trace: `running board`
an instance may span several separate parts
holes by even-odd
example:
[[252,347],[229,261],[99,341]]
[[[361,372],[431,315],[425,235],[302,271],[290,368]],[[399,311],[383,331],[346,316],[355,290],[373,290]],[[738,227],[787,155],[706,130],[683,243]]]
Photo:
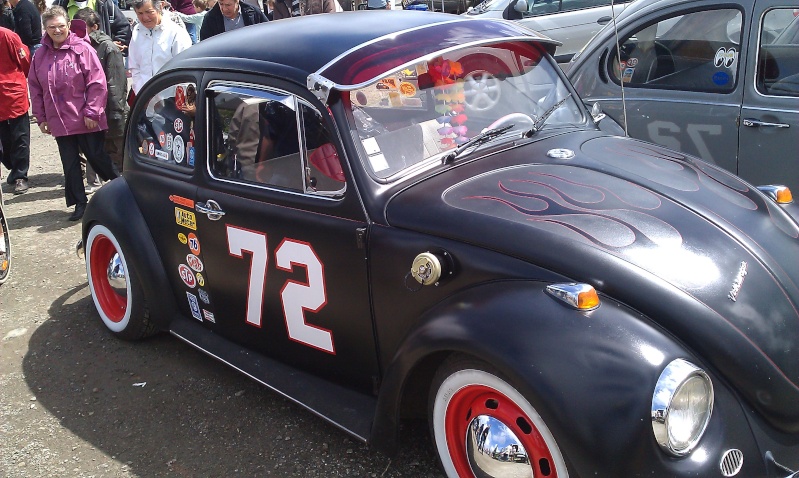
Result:
[[269,388],[343,430],[362,442],[367,443],[375,413],[377,401],[375,397],[356,392],[252,351],[247,350],[229,340],[210,332],[198,323],[179,316],[171,320],[170,333],[197,349],[226,364]]

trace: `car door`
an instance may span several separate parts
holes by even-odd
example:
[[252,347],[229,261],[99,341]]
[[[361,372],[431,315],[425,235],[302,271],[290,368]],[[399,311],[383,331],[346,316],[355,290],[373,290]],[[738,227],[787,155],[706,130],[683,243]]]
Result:
[[363,241],[366,228],[365,215],[338,155],[341,150],[331,120],[290,85],[278,81],[266,84],[256,79],[250,82],[223,76],[205,80],[204,95],[207,140],[204,168],[206,177],[196,196],[197,227],[202,233],[202,280],[198,280],[198,297],[202,315],[195,318],[217,333],[264,354],[332,380],[370,391],[378,371],[368,289],[366,254]]
[[755,3],[755,22],[751,24],[750,46],[748,53],[746,80],[741,118],[739,140],[739,174],[754,184],[786,184],[795,191],[799,190],[799,160],[796,153],[799,136],[799,9],[795,2],[791,5],[784,1],[762,0]]
[[563,43],[557,49],[555,57],[559,64],[568,62],[573,54],[578,51],[606,24],[612,19],[613,11],[617,15],[623,10],[627,1],[614,2],[615,7],[611,7],[611,0],[528,0],[528,9],[519,22],[526,26]]
[[700,1],[665,9],[636,17],[619,32],[620,43],[618,54],[611,36],[602,50],[598,71],[581,68],[572,72],[572,79],[586,102],[599,101],[606,113],[621,124],[625,123],[630,136],[652,142],[697,156],[737,174],[737,149],[738,121],[744,86],[741,49],[748,37],[747,29],[741,25],[750,18],[741,5]]

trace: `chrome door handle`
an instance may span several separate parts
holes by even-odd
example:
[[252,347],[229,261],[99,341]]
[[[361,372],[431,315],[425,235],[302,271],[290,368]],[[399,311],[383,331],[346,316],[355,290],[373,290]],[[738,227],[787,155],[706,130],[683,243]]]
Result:
[[195,203],[195,210],[202,214],[206,214],[210,220],[218,220],[227,213],[221,209],[221,207],[216,201],[212,200],[208,200],[206,203],[198,202]]
[[760,121],[755,119],[749,118],[744,118],[743,121],[743,125],[749,127],[768,127],[785,128],[789,128],[790,126],[789,124],[781,123],[775,123]]
[[610,16],[604,16],[597,19],[596,23],[600,25],[604,25],[608,23],[612,20],[612,17]]

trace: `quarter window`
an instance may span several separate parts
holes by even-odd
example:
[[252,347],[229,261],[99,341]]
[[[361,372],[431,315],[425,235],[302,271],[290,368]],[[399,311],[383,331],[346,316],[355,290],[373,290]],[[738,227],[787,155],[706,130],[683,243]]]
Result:
[[140,160],[173,169],[188,170],[193,169],[195,156],[194,143],[194,119],[196,108],[197,89],[195,83],[179,83],[162,90],[148,99],[144,111],[130,123],[135,126],[136,157]]
[[610,77],[626,87],[682,90],[704,92],[726,93],[733,92],[738,78],[742,14],[737,9],[714,9],[670,17],[641,28],[622,42],[618,57],[615,51],[611,53],[608,65]]
[[288,93],[284,94],[237,87],[214,87],[209,90],[211,136],[212,140],[211,171],[215,177],[228,179],[309,194],[338,194],[343,192],[345,183],[344,175],[336,148],[320,114],[315,109]]
[[795,8],[770,9],[764,16],[761,24],[759,41],[757,81],[757,90],[764,94],[778,96],[799,96],[799,16],[795,16]]

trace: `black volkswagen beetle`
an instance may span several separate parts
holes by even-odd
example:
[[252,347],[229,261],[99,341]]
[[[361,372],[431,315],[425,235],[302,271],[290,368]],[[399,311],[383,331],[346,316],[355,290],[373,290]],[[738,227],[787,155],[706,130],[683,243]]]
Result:
[[412,12],[362,12],[284,20],[239,30],[203,42],[178,56],[140,91],[128,124],[124,174],[95,193],[84,216],[82,230],[90,291],[103,323],[121,339],[139,339],[164,330],[297,402],[375,448],[389,453],[395,448],[398,425],[407,414],[427,414],[438,455],[449,477],[798,476],[799,464],[799,210],[785,187],[756,188],[714,166],[662,147],[603,132],[598,114],[589,114],[550,56],[554,43],[515,24]]

